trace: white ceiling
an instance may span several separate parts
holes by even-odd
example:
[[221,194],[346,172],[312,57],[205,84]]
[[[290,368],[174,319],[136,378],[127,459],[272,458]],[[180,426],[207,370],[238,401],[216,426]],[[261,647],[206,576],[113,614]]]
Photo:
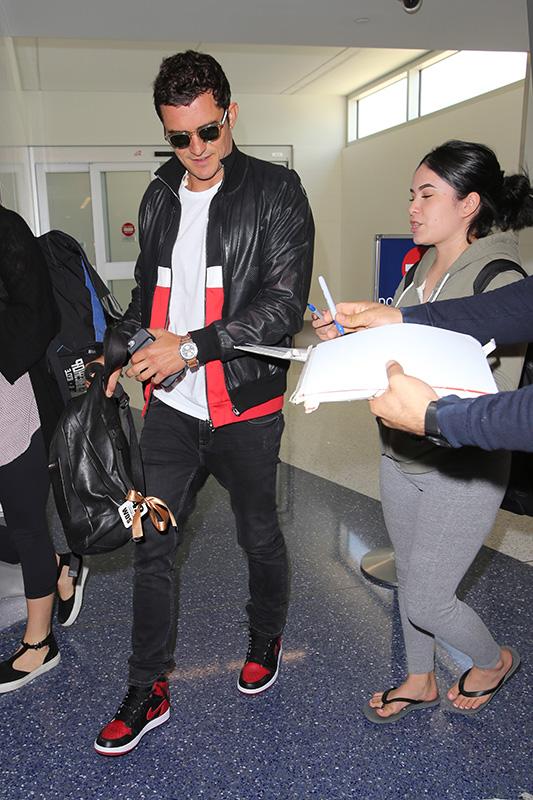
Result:
[[292,94],[303,93],[343,95],[412,60],[424,52],[417,50],[396,50],[325,47],[246,45],[211,45],[201,42],[139,43],[96,40],[19,38],[14,40],[14,51],[22,89],[30,91],[88,91],[143,92],[150,91],[152,81],[163,57],[189,47],[206,50],[222,63],[235,96],[248,93],[261,94]]
[[[167,41],[173,37],[182,41],[393,48],[526,50],[528,46],[526,0],[423,0],[421,10],[417,14],[407,15],[398,0],[40,0],[0,0],[1,22],[7,36],[86,38],[149,41]],[[356,23],[361,18],[368,19],[366,23]]]
[[[528,50],[526,0],[423,0],[419,13],[406,15],[399,0],[215,0],[190,0],[186,3],[173,0],[0,0],[0,33],[14,45],[4,56],[9,89],[14,82],[27,90],[60,91],[148,91],[162,57],[188,47],[208,51],[222,62],[235,94],[333,94],[344,95],[409,62],[427,50],[469,49]],[[180,40],[168,38],[171,30],[175,30]],[[0,76],[0,88],[7,86]]]

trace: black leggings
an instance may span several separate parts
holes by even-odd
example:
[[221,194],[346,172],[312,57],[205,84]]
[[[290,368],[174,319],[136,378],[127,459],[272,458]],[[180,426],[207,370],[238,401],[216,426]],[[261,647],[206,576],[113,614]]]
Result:
[[47,596],[55,591],[57,576],[57,563],[48,530],[45,511],[49,488],[48,461],[40,428],[33,436],[29,447],[25,452],[8,464],[0,467],[0,499],[7,527],[0,526],[0,537],[9,537],[8,548],[17,552],[22,568],[26,599],[36,599]]

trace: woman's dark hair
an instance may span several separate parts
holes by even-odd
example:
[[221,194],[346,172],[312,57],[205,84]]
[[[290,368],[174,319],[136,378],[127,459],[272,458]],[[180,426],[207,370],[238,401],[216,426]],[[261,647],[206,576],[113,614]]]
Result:
[[463,199],[471,192],[477,192],[481,200],[479,209],[467,232],[468,242],[473,238],[482,238],[488,235],[494,227],[504,230],[518,230],[533,225],[533,196],[529,178],[526,173],[505,176],[494,152],[488,147],[482,144],[456,140],[450,140],[431,151],[422,159],[419,165],[424,164],[450,185],[455,191],[459,199]]
[[231,99],[230,85],[219,63],[211,55],[189,50],[166,58],[162,62],[153,86],[153,96],[156,112],[161,120],[160,105],[166,105],[177,106],[181,105],[188,106],[199,96],[207,92],[212,92],[216,104],[222,109],[227,109]]

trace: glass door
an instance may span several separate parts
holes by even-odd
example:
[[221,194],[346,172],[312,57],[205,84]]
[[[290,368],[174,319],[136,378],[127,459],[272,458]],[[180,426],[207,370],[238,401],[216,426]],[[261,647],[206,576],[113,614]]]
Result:
[[145,162],[132,164],[90,164],[90,179],[95,235],[96,263],[99,272],[105,280],[115,282],[125,280],[129,282],[133,279],[134,266],[139,252],[138,235],[138,210],[140,201],[160,162]]
[[0,201],[4,207],[13,210],[18,211],[19,207],[17,180],[17,174],[15,170],[2,165],[0,169]]
[[[133,276],[136,259],[139,253],[138,234],[138,212],[140,201],[161,162],[145,162],[143,163],[95,163],[90,165],[90,176],[93,201],[93,215],[95,227],[96,257],[99,272],[106,281],[111,291],[124,310],[128,307],[134,282]],[[140,383],[124,377],[122,381],[130,397],[132,406],[138,408],[143,406],[142,388]]]
[[25,218],[30,227],[34,229],[32,186],[32,178],[27,147],[16,147],[0,146],[0,203],[7,208],[15,211]]
[[96,266],[95,232],[89,170],[89,164],[48,164],[38,163],[36,167],[40,229],[42,233],[52,230],[59,230],[69,234],[79,242],[91,263]]

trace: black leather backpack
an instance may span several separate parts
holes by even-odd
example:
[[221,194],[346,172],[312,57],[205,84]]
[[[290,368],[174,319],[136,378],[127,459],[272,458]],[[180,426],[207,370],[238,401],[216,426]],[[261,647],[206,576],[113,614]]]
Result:
[[102,344],[106,327],[121,318],[122,312],[120,306],[89,261],[87,256],[78,241],[62,231],[52,230],[37,239],[47,265],[55,300],[60,313],[60,330],[48,346],[47,357],[50,369],[55,378],[65,405],[72,397],[85,393],[85,364],[102,354]]
[[50,451],[50,469],[52,486],[59,514],[68,544],[72,551],[81,555],[107,552],[121,546],[131,539],[142,540],[141,514],[148,511],[153,524],[162,532],[167,528],[170,520],[175,526],[175,520],[164,503],[157,498],[144,498],[144,479],[139,446],[129,405],[129,397],[119,383],[112,398],[106,397],[104,391],[109,375],[127,361],[127,345],[125,337],[108,329],[104,342],[105,370],[99,365],[92,365],[92,382],[86,393],[71,400],[62,414],[52,441]]

